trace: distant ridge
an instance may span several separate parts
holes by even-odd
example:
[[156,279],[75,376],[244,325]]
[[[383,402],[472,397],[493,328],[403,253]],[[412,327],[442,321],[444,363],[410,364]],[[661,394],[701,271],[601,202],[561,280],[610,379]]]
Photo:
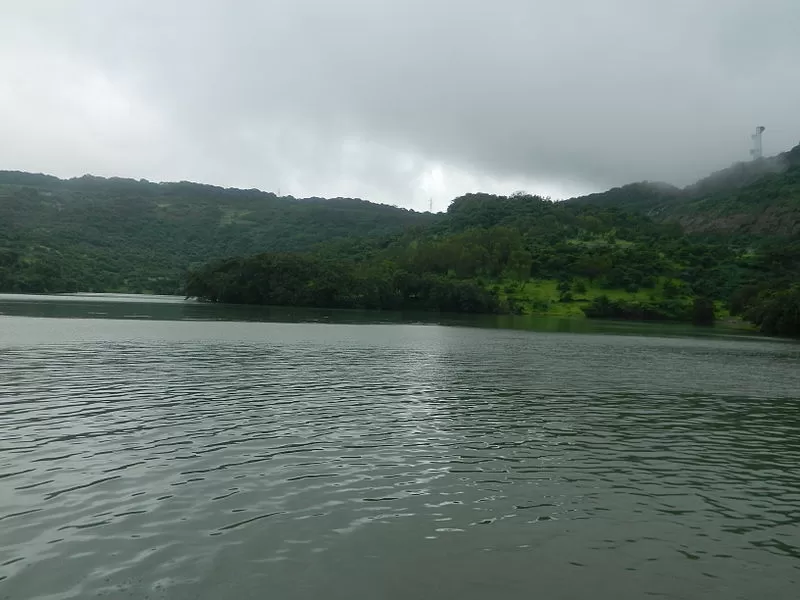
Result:
[[[0,171],[0,288],[33,291],[56,289],[63,291],[110,291],[145,290],[160,293],[179,292],[183,274],[189,266],[217,258],[269,251],[305,251],[319,244],[349,239],[387,236],[437,220],[436,216],[354,198],[308,198],[278,197],[274,193],[185,182],[156,183],[126,178],[85,176],[68,179],[16,171]],[[3,270],[14,277],[14,283],[3,282]]]
[[630,184],[603,192],[566,200],[571,203],[596,205],[638,211],[662,222],[677,222],[688,232],[715,233],[719,232],[766,235],[800,235],[800,144],[786,152],[770,157],[735,164],[730,167],[716,172],[682,189],[662,183],[643,182]]

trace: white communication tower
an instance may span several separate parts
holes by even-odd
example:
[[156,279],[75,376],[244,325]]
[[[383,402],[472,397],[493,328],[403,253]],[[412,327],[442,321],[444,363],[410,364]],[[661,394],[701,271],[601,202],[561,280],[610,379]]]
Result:
[[753,147],[750,151],[751,156],[754,161],[763,157],[762,135],[765,130],[765,126],[758,126],[755,133],[751,137],[753,141]]

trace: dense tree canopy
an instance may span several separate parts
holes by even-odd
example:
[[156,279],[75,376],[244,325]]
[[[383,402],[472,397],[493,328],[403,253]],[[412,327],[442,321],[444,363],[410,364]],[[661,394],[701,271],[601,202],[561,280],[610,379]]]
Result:
[[187,268],[218,258],[272,251],[306,251],[321,243],[349,237],[381,237],[402,231],[408,226],[431,223],[435,216],[353,199],[296,199],[253,190],[228,189],[184,182],[161,184],[126,179],[89,177],[62,180],[49,176],[15,172],[0,172],[0,291],[27,292],[112,291],[178,293],[182,288],[181,279]]
[[754,234],[791,236],[800,234],[800,144],[788,151],[776,156],[733,165],[682,189],[666,185],[646,182],[627,185],[604,192],[570,200],[569,203],[620,208],[645,214],[660,222],[678,222],[688,233],[724,233],[728,235]]
[[247,258],[230,259],[210,264],[187,275],[186,292],[188,296],[216,302],[345,308],[423,310],[454,312],[483,313],[501,312],[505,308],[496,295],[473,282],[454,279],[431,273],[418,274],[400,269],[390,263],[378,263],[366,265],[310,255],[284,254],[262,254]]
[[800,337],[800,236],[790,240],[771,240],[759,251],[747,257],[743,284],[734,291],[729,300],[731,313],[741,315],[758,326],[764,333]]
[[[556,280],[559,303],[578,303],[590,317],[610,318],[687,320],[705,324],[713,320],[714,305],[711,299],[727,297],[733,290],[728,271],[739,273],[737,250],[721,243],[687,238],[674,226],[656,224],[644,216],[601,207],[566,205],[523,194],[507,197],[473,194],[456,199],[443,220],[371,243],[338,243],[318,247],[313,255],[264,255],[211,264],[188,275],[186,294],[212,301],[376,308],[419,308],[473,312],[536,312],[549,309],[549,303],[523,292],[530,280]],[[604,295],[619,290],[628,295],[646,292],[649,298],[610,299]],[[586,297],[591,290],[594,302]]]

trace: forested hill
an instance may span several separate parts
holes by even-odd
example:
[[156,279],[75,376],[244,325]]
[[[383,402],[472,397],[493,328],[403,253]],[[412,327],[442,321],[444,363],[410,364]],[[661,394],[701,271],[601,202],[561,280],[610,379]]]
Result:
[[615,207],[640,212],[658,221],[679,223],[687,232],[764,235],[789,235],[800,234],[800,144],[789,151],[776,156],[734,165],[711,175],[683,189],[659,183],[643,182],[631,184],[603,192],[572,199],[567,202],[581,205],[591,204],[604,207]]
[[217,258],[269,251],[307,251],[322,242],[355,237],[385,237],[411,226],[433,223],[437,216],[349,198],[322,199],[318,198],[297,199],[254,190],[231,189],[192,183],[154,183],[143,180],[86,176],[65,180],[50,176],[0,170],[0,291],[35,292],[92,291],[147,291],[163,293],[181,292],[183,275],[188,267]]
[[[604,317],[708,321],[715,315],[742,314],[765,330],[800,336],[800,235],[788,236],[785,214],[778,222],[760,221],[770,236],[720,235],[709,238],[686,234],[677,215],[706,203],[715,209],[762,206],[771,214],[795,203],[800,149],[794,149],[771,174],[721,173],[697,184],[705,196],[661,186],[637,185],[607,192],[604,200],[555,202],[522,193],[506,197],[472,193],[454,200],[444,215],[420,213],[354,199],[280,198],[270,193],[186,183],[163,183],[87,176],[68,180],[16,172],[0,172],[0,292],[115,291],[177,293],[214,301],[364,308],[395,308],[471,312],[539,313]],[[652,219],[640,202],[667,203],[672,194],[679,197],[670,219]]]
[[508,197],[471,193],[455,200],[441,220],[390,237],[321,247],[312,253],[267,253],[214,261],[187,274],[186,295],[208,301],[341,308],[394,309],[531,314],[657,320],[674,320],[710,323],[717,315],[741,314],[768,332],[800,335],[800,291],[794,284],[800,277],[800,240],[706,239],[684,234],[677,224],[659,224],[641,214],[592,204],[558,203],[521,193]]

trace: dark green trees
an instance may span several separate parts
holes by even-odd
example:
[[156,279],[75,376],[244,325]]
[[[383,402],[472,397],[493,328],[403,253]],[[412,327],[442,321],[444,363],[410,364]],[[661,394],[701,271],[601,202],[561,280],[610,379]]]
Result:
[[751,301],[744,314],[746,318],[758,326],[762,332],[770,334],[794,337],[800,337],[800,285],[795,285],[788,289],[780,291],[765,291]]
[[715,314],[715,309],[713,300],[705,297],[696,297],[693,302],[692,311],[692,323],[695,325],[705,326],[714,324]]
[[412,310],[431,310],[447,312],[490,313],[503,311],[503,306],[496,295],[471,281],[461,281],[430,273],[418,274],[399,269],[389,263],[360,265],[355,263],[321,258],[316,256],[284,253],[280,254],[263,254],[247,258],[239,258],[216,262],[187,273],[185,295],[212,302],[346,308]]

